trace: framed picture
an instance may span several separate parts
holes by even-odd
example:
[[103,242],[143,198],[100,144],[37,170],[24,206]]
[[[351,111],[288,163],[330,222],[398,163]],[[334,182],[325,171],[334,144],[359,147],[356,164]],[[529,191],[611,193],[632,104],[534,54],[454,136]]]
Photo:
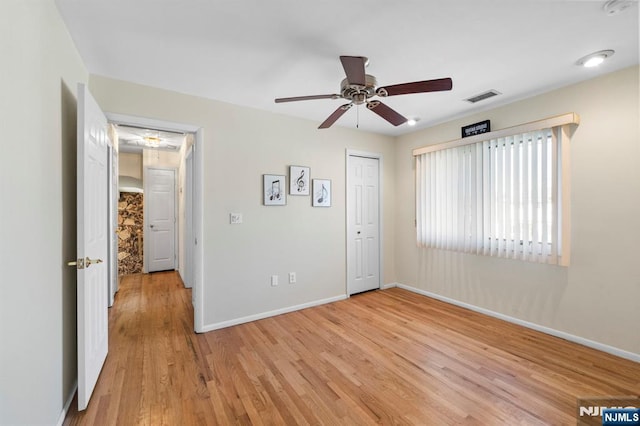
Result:
[[312,203],[313,207],[331,207],[331,180],[327,179],[313,179],[313,188]]
[[310,168],[301,166],[290,166],[289,181],[290,179],[289,187],[289,191],[290,195],[310,195],[309,181],[310,183]]
[[263,184],[264,204],[265,206],[286,205],[286,175],[263,174]]

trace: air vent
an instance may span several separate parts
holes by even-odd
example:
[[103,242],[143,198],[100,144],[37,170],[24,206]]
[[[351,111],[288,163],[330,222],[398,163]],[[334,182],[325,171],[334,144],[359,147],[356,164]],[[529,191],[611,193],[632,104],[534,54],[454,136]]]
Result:
[[466,99],[465,100],[471,103],[476,103],[484,100],[501,94],[501,93],[493,89],[488,91]]

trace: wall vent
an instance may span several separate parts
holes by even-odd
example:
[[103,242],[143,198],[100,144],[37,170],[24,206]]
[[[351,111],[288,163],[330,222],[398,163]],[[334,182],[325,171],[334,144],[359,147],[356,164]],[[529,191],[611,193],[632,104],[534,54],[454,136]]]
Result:
[[487,91],[472,97],[465,99],[467,101],[471,103],[474,103],[502,94],[494,89]]

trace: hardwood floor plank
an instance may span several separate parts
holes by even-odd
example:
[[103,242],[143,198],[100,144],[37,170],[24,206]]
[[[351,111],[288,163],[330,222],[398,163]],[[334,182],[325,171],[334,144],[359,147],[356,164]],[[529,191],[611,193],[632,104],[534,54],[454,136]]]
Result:
[[109,311],[110,352],[87,410],[78,414],[75,399],[64,425],[343,425],[395,424],[400,425],[495,425],[499,424],[554,425],[576,424],[577,398],[613,395],[640,395],[640,364],[397,288],[358,295],[341,301],[198,335],[194,333],[190,290],[184,288],[176,272],[129,275],[123,279],[113,308]]

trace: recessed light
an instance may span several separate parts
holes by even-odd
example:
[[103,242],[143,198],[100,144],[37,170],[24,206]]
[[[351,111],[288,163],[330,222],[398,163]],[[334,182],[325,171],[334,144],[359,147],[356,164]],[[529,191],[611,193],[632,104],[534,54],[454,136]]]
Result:
[[626,9],[632,6],[634,2],[630,0],[608,0],[603,7],[604,12],[609,16],[613,16],[618,14],[622,12]]
[[409,120],[408,118],[407,124],[410,126],[415,126],[419,120],[419,118],[410,118]]
[[579,59],[576,63],[578,65],[583,66],[588,68],[595,67],[601,64],[606,59],[610,57],[615,53],[614,50],[604,50],[595,52],[584,57]]

